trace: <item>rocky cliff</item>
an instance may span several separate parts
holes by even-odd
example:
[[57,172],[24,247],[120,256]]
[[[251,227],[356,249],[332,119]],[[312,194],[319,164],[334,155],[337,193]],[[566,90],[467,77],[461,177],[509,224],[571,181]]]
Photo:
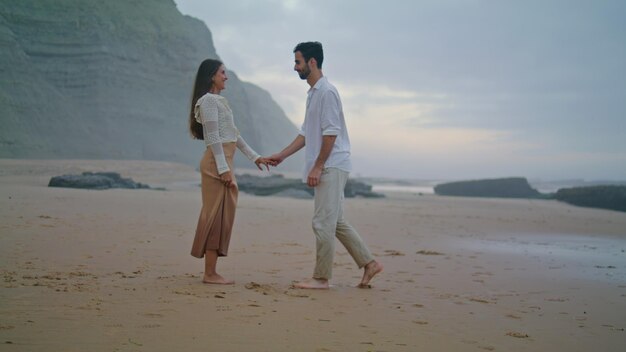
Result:
[[489,179],[481,180],[463,181],[440,184],[434,187],[435,193],[439,195],[473,197],[487,197],[510,198],[536,198],[541,196],[539,192],[531,187],[526,179],[521,177],[513,177],[511,178]]
[[614,185],[605,185],[601,186],[580,187],[559,189],[554,196],[554,199],[578,206],[598,208],[607,209],[626,212],[626,186]]
[[[0,0],[0,120],[0,158],[102,158],[166,160],[197,164],[203,150],[203,142],[190,140],[187,128],[187,120],[194,77],[198,65],[204,58],[218,58],[209,29],[201,21],[181,14],[172,0],[63,0],[49,1],[27,0]],[[231,72],[225,93],[234,112],[237,126],[250,145],[262,154],[277,151],[294,139],[297,130],[267,92],[252,84],[241,81]],[[289,169],[297,168],[301,161],[296,159],[284,166]],[[237,164],[242,165],[243,158],[239,157]]]

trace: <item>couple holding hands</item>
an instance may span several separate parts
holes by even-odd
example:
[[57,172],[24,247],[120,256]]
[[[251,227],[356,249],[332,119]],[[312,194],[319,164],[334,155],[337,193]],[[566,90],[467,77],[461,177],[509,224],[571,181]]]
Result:
[[305,148],[305,165],[303,181],[314,188],[314,212],[312,225],[316,238],[316,265],[311,279],[296,283],[293,287],[307,289],[328,289],[332,271],[335,237],[344,245],[358,266],[363,269],[363,277],[357,287],[367,287],[374,276],[383,270],[383,266],[375,260],[358,233],[343,217],[344,189],[351,169],[350,144],[339,94],[322,74],[323,50],[320,42],[305,42],[297,45],[294,50],[295,60],[294,70],[310,85],[307,98],[305,119],[298,136],[280,152],[268,157],[262,157],[251,148],[240,135],[234,123],[233,115],[226,99],[218,94],[224,89],[227,77],[224,65],[218,60],[208,59],[202,62],[198,70],[193,92],[190,116],[190,131],[194,139],[203,139],[207,147],[200,164],[202,193],[202,207],[191,252],[192,257],[205,258],[205,270],[203,282],[211,284],[234,284],[217,273],[216,268],[218,257],[227,255],[237,205],[238,191],[233,172],[233,158],[236,148],[242,152],[261,169],[263,164],[269,171],[269,166],[276,166],[300,149]]

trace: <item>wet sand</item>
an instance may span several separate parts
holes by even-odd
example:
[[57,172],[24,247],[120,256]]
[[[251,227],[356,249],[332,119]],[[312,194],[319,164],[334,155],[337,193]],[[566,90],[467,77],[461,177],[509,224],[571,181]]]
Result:
[[[121,161],[60,161],[0,160],[0,268],[3,280],[0,289],[0,351],[417,351],[624,351],[626,341],[626,213],[576,207],[552,201],[480,199],[389,193],[386,199],[347,199],[345,213],[386,269],[373,280],[371,289],[354,288],[362,274],[339,243],[331,289],[325,292],[290,289],[292,281],[309,277],[313,268],[315,242],[310,226],[312,201],[241,194],[230,255],[219,262],[220,273],[237,281],[232,287],[201,284],[203,262],[188,255],[200,207],[199,176],[192,167],[173,163]],[[165,187],[169,190],[117,190],[95,191],[46,187],[50,176],[83,171],[116,171],[139,182]]]

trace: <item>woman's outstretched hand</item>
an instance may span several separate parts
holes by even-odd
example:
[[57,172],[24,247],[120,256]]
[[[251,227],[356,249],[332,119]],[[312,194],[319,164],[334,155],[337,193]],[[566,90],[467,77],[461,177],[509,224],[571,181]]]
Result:
[[266,168],[268,172],[269,170],[269,166],[275,166],[273,162],[269,159],[264,157],[261,157],[255,160],[255,162],[256,166],[260,169],[258,170],[263,170],[262,166],[260,165],[264,165]]

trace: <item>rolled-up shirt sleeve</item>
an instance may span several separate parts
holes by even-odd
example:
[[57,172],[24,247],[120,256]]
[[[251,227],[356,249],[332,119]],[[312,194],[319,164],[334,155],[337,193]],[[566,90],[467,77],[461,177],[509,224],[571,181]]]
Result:
[[305,128],[306,124],[306,120],[304,121],[299,131],[299,135],[304,136],[306,135],[306,130]]
[[321,123],[322,135],[338,135],[341,131],[341,110],[339,98],[331,91],[325,91],[321,99],[322,112],[321,113]]

